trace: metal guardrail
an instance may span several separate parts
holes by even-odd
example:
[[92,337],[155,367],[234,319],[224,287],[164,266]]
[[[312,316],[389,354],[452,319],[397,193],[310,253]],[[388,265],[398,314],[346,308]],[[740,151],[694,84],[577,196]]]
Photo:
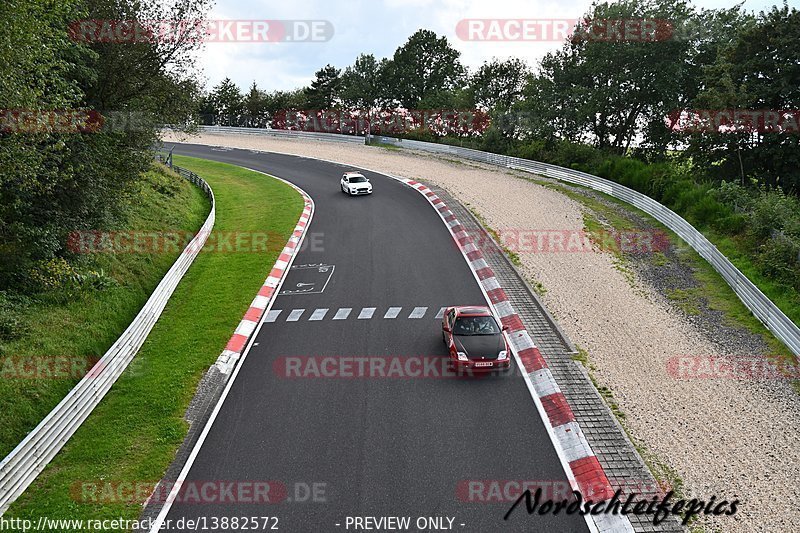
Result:
[[258,128],[218,126],[199,126],[200,131],[208,133],[228,133],[233,134],[266,135],[294,139],[298,138],[328,142],[333,142],[357,144],[365,144],[364,137],[353,135],[329,133],[320,133],[289,130]]
[[26,489],[78,429],[127,367],[137,353],[161,314],[168,300],[206,241],[215,223],[215,200],[213,191],[203,179],[188,170],[177,167],[172,167],[183,177],[202,189],[211,201],[211,210],[203,225],[165,275],[143,307],[128,327],[97,363],[44,419],[0,463],[0,515]]
[[447,154],[463,158],[537,174],[590,188],[626,202],[649,214],[674,232],[700,254],[725,280],[748,309],[793,352],[795,356],[800,357],[800,328],[794,323],[741,272],[700,232],[679,215],[646,195],[612,181],[582,172],[553,165],[502,155],[442,144],[375,136],[376,140],[381,143],[442,154]]

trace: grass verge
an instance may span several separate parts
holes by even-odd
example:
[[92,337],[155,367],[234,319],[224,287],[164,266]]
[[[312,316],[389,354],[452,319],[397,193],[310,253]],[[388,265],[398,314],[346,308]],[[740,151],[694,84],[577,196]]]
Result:
[[104,498],[105,488],[155,484],[166,470],[188,430],[183,415],[203,374],[220,353],[266,277],[299,218],[303,205],[302,197],[288,185],[240,167],[198,159],[175,156],[175,163],[201,175],[214,189],[217,201],[217,220],[210,240],[224,233],[266,234],[277,241],[268,243],[268,250],[235,253],[201,252],[179,285],[137,357],[101,403],[55,459],[7,513],[5,517],[39,518],[138,519],[144,497],[119,498],[119,490]]
[[[92,361],[102,356],[135,316],[180,253],[174,252],[155,255],[125,253],[115,254],[104,253],[80,255],[69,266],[77,271],[101,272],[108,281],[105,288],[74,291],[62,286],[62,282],[54,282],[48,290],[33,295],[14,297],[14,318],[18,327],[15,335],[0,341],[0,415],[0,456],[5,457],[44,417],[59,402],[91,365]],[[210,203],[202,192],[187,181],[159,166],[154,166],[142,179],[130,196],[126,219],[107,229],[111,231],[151,231],[166,228],[177,231],[196,232],[208,215]],[[59,372],[50,379],[43,370],[24,378],[25,369],[46,368],[43,364],[60,360],[68,363],[67,372]]]

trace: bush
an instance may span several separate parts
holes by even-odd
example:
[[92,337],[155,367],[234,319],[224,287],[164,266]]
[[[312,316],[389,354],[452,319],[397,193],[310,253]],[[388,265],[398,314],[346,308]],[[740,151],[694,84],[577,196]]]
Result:
[[768,240],[760,247],[758,259],[762,272],[766,275],[796,288],[800,289],[800,243],[782,234],[778,234]]
[[26,330],[25,322],[22,318],[23,313],[29,302],[26,297],[15,294],[10,294],[0,290],[0,340],[7,341],[13,340],[22,336]]
[[800,219],[800,202],[795,198],[788,196],[780,190],[762,191],[752,206],[751,224],[749,230],[752,237],[760,241],[769,238],[777,231],[782,231],[786,229],[789,234],[799,237]]

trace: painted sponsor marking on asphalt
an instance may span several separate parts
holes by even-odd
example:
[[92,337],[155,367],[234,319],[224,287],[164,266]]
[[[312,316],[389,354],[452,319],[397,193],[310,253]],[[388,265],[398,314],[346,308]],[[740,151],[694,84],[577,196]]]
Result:
[[295,322],[299,320],[303,313],[304,313],[305,309],[295,309],[291,311],[286,320],[288,322]]
[[426,313],[428,308],[426,307],[415,307],[411,313],[408,318],[411,319],[419,319],[424,317]]
[[293,265],[290,269],[284,286],[280,293],[282,295],[319,294],[323,292],[327,286],[335,270],[335,265],[323,264],[318,264]]
[[371,307],[367,308],[363,308],[360,313],[358,317],[358,319],[371,319],[376,309],[377,308]]
[[347,319],[350,314],[352,310],[352,308],[340,308],[337,312],[333,318],[333,320],[343,320]]
[[383,318],[386,319],[393,319],[397,317],[402,309],[402,307],[390,307],[385,314]]
[[319,321],[323,319],[327,313],[329,309],[327,308],[320,308],[315,310],[312,314],[309,319],[309,321]]
[[447,308],[445,307],[441,307],[437,314],[435,316],[436,319],[442,319],[444,315],[444,313]]

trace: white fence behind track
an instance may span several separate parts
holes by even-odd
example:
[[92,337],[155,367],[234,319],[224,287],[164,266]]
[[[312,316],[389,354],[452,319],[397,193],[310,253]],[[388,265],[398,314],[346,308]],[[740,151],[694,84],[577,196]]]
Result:
[[215,126],[200,126],[200,131],[206,133],[225,133],[232,134],[265,135],[284,138],[298,139],[298,138],[328,142],[332,142],[358,144],[364,144],[364,137],[359,136],[342,134],[321,133],[275,129],[239,127]]

